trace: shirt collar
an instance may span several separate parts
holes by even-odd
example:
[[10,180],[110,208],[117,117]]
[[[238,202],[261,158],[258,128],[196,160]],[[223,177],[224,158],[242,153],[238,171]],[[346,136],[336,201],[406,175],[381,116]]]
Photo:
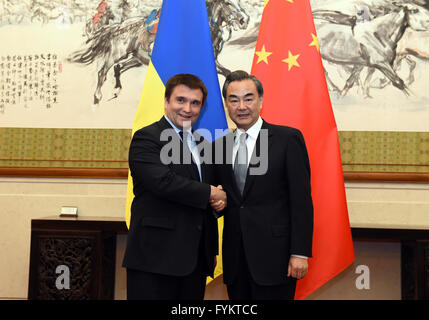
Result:
[[246,131],[243,130],[239,128],[238,127],[235,133],[235,137],[237,137],[241,134],[245,132],[252,138],[255,140],[256,140],[258,136],[260,131],[263,124],[263,121],[261,117],[259,116],[257,121]]
[[164,114],[164,118],[166,119],[176,132],[178,135],[180,131],[185,131],[193,137],[192,132],[192,130],[191,129],[185,130],[180,129],[176,127],[168,117]]

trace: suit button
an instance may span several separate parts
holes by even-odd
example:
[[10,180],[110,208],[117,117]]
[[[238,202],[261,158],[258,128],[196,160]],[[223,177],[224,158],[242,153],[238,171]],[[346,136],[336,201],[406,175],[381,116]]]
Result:
[[244,205],[241,205],[240,208],[243,209],[244,209]]
[[198,225],[197,228],[199,231],[202,231],[202,226],[200,225]]

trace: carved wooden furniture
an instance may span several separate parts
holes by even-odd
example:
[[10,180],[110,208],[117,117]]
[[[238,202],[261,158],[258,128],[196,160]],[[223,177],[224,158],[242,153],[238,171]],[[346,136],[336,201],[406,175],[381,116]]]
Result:
[[[31,229],[30,274],[29,280],[28,299],[59,300],[98,299],[114,299],[115,264],[116,252],[116,234],[128,232],[123,218],[90,217],[67,218],[51,217],[45,218],[32,220]],[[67,268],[68,273],[61,273]]]

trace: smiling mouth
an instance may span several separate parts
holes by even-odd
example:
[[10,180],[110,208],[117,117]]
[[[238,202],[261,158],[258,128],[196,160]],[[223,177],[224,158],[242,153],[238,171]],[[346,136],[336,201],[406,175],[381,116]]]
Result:
[[236,116],[240,119],[245,119],[249,117],[251,115],[247,114],[239,114]]
[[192,119],[192,115],[187,115],[179,114],[180,117],[186,120],[191,120]]

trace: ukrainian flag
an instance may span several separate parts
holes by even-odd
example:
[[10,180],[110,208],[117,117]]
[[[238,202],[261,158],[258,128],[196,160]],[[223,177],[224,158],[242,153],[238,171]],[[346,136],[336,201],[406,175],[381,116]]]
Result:
[[[160,18],[151,58],[148,68],[140,100],[133,125],[132,134],[141,128],[159,120],[164,113],[164,97],[165,85],[168,79],[178,73],[189,73],[198,76],[204,83],[208,90],[207,100],[202,108],[199,119],[193,127],[197,129],[202,128],[209,130],[214,140],[215,136],[215,129],[228,129],[227,123],[223,106],[209,27],[206,4],[204,0],[164,0],[162,5]],[[133,185],[130,173],[128,179],[126,210],[126,221],[128,229],[130,222],[130,210],[133,197]],[[215,276],[219,275],[220,260]]]

